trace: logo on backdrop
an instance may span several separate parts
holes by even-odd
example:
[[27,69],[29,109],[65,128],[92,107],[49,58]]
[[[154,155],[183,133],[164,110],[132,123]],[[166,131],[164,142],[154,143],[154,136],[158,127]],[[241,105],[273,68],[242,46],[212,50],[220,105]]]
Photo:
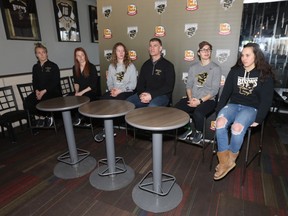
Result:
[[167,0],[163,0],[161,1],[156,1],[155,4],[155,9],[159,15],[160,14],[161,14],[165,12],[165,8],[167,7]]
[[129,56],[132,61],[137,60],[137,54],[135,50],[130,50],[129,52]]
[[111,16],[112,10],[112,6],[105,6],[103,7],[102,8],[102,13],[103,13],[105,18],[109,18]]
[[104,35],[104,38],[107,39],[111,39],[112,37],[112,33],[110,29],[104,29],[104,33],[103,31]]
[[225,10],[226,10],[232,7],[233,3],[235,0],[220,0],[220,3]]
[[198,28],[198,24],[197,23],[194,23],[190,24],[185,24],[184,32],[185,32],[188,38],[190,38],[195,35]]
[[220,23],[219,28],[219,34],[222,35],[227,35],[231,34],[231,27],[229,23]]
[[130,4],[129,6],[128,4],[127,13],[129,16],[133,16],[137,14],[137,9],[136,5],[132,4]]
[[219,63],[221,63],[221,64],[227,61],[229,56],[230,56],[230,50],[228,49],[217,49],[216,52],[216,57]]
[[197,0],[187,0],[186,9],[188,11],[193,11],[198,9],[198,4]]
[[158,37],[162,37],[166,35],[165,30],[166,29],[162,26],[157,26],[156,25],[155,30],[154,36]]
[[195,55],[193,51],[191,50],[185,50],[184,56],[184,60],[189,62],[194,60],[195,59]]
[[107,61],[111,61],[112,57],[112,50],[104,50],[104,57]]
[[134,39],[136,36],[138,32],[138,27],[137,26],[133,26],[131,27],[127,27],[127,33],[130,38],[130,39]]

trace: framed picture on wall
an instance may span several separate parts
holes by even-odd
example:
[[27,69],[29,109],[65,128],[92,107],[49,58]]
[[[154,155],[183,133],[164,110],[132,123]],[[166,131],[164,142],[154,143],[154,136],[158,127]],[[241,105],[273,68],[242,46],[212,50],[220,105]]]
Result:
[[36,5],[35,0],[0,0],[0,3],[3,20],[5,30],[7,39],[14,40],[25,40],[40,41],[41,37],[39,25]]
[[91,37],[91,41],[97,43],[99,41],[98,30],[98,24],[97,11],[97,7],[89,5],[89,11],[90,23]]
[[55,15],[56,27],[58,39],[61,42],[79,42],[81,41],[80,34],[80,30],[78,14],[77,7],[77,2],[73,0],[53,0],[54,10]]

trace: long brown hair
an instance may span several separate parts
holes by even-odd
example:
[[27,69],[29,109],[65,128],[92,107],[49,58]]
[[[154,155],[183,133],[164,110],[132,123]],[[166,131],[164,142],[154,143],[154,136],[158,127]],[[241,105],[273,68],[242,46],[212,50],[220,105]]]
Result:
[[125,55],[123,60],[124,66],[125,64],[125,69],[127,69],[127,68],[131,63],[131,59],[130,59],[128,51],[126,47],[123,43],[120,42],[116,43],[113,47],[112,54],[111,63],[116,69],[117,65],[117,61],[118,63],[117,59],[116,50],[118,46],[122,46],[124,49]]
[[[271,66],[265,59],[265,57],[260,47],[257,43],[247,43],[247,44],[242,47],[244,48],[248,48],[248,47],[252,48],[253,52],[255,56],[255,68],[260,71],[260,77],[259,75],[260,81],[262,81],[263,82],[266,78],[271,77],[274,79],[274,74],[273,70]],[[243,66],[243,64],[241,60],[241,56],[240,56],[237,61],[235,65],[236,66]]]
[[85,63],[86,61],[83,71],[83,75],[84,77],[88,77],[90,74],[89,60],[86,52],[82,47],[79,47],[74,50],[74,60],[75,74],[78,78],[79,77],[81,73],[80,66],[80,64],[76,58],[76,53],[79,51],[83,52],[85,57]]

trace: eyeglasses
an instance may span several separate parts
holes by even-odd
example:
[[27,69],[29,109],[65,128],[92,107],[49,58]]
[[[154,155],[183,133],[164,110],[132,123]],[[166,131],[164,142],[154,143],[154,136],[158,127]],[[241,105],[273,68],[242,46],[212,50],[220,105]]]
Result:
[[213,50],[209,49],[200,49],[200,52],[211,52]]

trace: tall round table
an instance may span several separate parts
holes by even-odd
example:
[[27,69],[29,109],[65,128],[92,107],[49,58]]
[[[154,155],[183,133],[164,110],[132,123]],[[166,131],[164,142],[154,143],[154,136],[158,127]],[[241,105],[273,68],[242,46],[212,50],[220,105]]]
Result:
[[71,110],[79,107],[84,104],[89,103],[90,99],[85,96],[69,96],[65,97],[59,97],[43,101],[37,104],[37,109],[44,111],[54,112],[59,110],[62,114],[68,146],[68,151],[62,154],[57,158],[60,162],[56,165],[54,169],[54,173],[57,177],[65,179],[71,179],[83,176],[93,170],[96,166],[96,160],[90,156],[90,152],[76,147],[74,132],[72,123],[71,114]]
[[190,118],[188,114],[178,109],[169,107],[147,107],[133,110],[126,115],[125,118],[128,124],[140,129],[149,130],[153,132],[152,137],[153,153],[153,170],[148,172],[140,182],[139,184],[135,186],[132,193],[132,197],[135,203],[140,207],[145,210],[157,213],[168,211],[176,207],[181,202],[183,194],[181,188],[177,185],[175,176],[170,175],[162,172],[162,155],[163,131],[176,129],[185,125],[188,123]]
[[95,188],[103,190],[110,191],[116,190],[124,187],[130,183],[134,178],[134,170],[125,164],[123,157],[115,157],[114,135],[113,126],[113,118],[123,116],[136,107],[133,104],[127,101],[121,100],[98,100],[84,105],[79,108],[79,111],[82,115],[94,118],[100,118],[104,119],[104,123],[106,144],[107,159],[102,159],[98,161],[98,168],[91,173],[90,178],[90,182]]

